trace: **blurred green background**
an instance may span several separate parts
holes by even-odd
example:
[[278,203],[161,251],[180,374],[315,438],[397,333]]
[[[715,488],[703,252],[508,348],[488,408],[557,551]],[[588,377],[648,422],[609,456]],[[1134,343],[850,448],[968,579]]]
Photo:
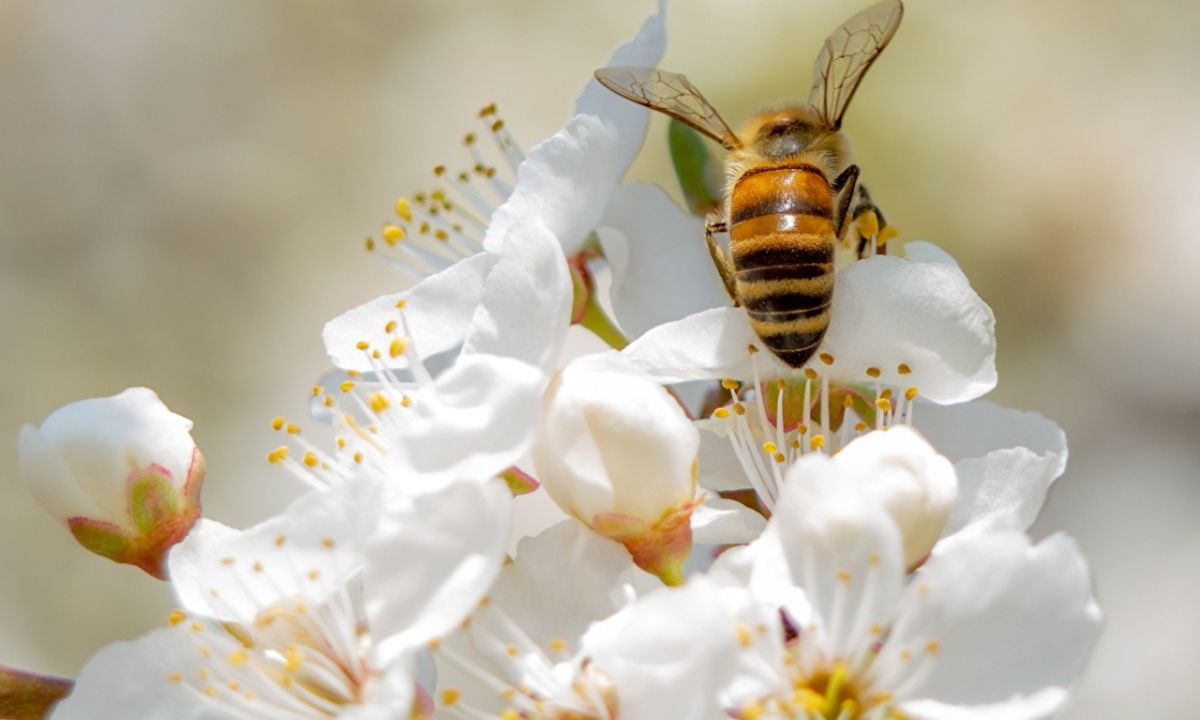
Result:
[[[395,196],[427,186],[433,165],[466,163],[459,139],[491,100],[526,148],[558,129],[583,81],[638,27],[652,3],[533,0],[476,3],[193,0],[173,2],[3,1],[0,6],[0,365],[0,604],[0,663],[71,676],[97,647],[160,625],[172,604],[166,589],[140,573],[86,554],[32,502],[19,481],[15,448],[18,428],[67,402],[141,384],[155,388],[172,409],[196,421],[195,436],[209,459],[206,512],[228,524],[248,525],[280,507],[299,488],[265,463],[275,414],[304,419],[308,387],[325,368],[319,328],[343,309],[400,286],[400,277],[362,252],[362,239],[386,219]],[[857,96],[845,123],[874,196],[906,237],[930,239],[953,252],[998,317],[1000,385],[994,400],[1051,416],[1068,430],[1072,459],[1037,527],[1040,534],[1063,529],[1076,537],[1090,559],[1108,624],[1069,717],[1191,717],[1200,698],[1200,514],[1200,219],[1200,142],[1197,138],[1200,3],[910,0],[904,26]],[[772,101],[803,97],[820,40],[862,4],[814,0],[675,0],[665,67],[687,73],[733,124]],[[632,176],[673,186],[665,146],[665,121],[657,117]]]

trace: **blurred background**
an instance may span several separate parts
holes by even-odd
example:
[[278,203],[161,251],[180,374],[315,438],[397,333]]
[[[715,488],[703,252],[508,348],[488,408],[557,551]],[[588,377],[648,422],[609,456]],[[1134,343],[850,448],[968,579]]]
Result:
[[[459,138],[477,127],[476,110],[492,100],[526,148],[558,129],[589,73],[638,28],[651,2],[522,0],[482,3],[191,0],[173,3],[0,1],[0,500],[0,664],[71,676],[100,645],[160,626],[172,604],[166,588],[138,572],[88,555],[34,504],[19,481],[15,448],[18,428],[75,399],[112,394],[131,384],[152,386],[172,409],[196,421],[195,436],[208,457],[207,515],[244,527],[281,507],[299,488],[265,463],[274,415],[305,419],[308,387],[325,368],[320,326],[343,310],[401,285],[400,277],[361,250],[363,238],[387,219],[395,196],[428,186],[433,165],[466,163]],[[1072,459],[1037,527],[1038,535],[1063,530],[1076,537],[1089,558],[1108,624],[1069,717],[1192,717],[1200,696],[1200,479],[1200,163],[1194,69],[1200,66],[1200,4],[1180,2],[910,0],[904,26],[857,96],[845,123],[874,196],[906,237],[933,240],[954,254],[998,318],[1000,384],[992,399],[1052,417],[1068,431]],[[669,11],[666,67],[686,73],[733,124],[763,105],[807,94],[810,65],[825,35],[864,4],[824,0],[676,0]],[[665,121],[657,116],[632,176],[674,187],[665,145]]]

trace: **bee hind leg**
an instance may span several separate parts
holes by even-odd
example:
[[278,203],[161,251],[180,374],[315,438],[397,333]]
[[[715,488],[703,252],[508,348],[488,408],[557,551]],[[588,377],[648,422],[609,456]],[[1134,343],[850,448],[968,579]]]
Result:
[[898,235],[898,231],[887,223],[881,209],[873,202],[865,185],[860,184],[850,213],[853,225],[858,235],[858,256],[863,259],[875,254],[887,254],[887,241]]
[[839,240],[843,238],[843,234],[846,227],[846,221],[855,192],[858,187],[858,179],[861,171],[857,165],[851,164],[844,169],[832,182],[831,187],[837,198],[837,205],[834,218],[835,235]]
[[717,270],[726,291],[736,307],[738,303],[736,294],[735,273],[731,255],[718,244],[714,237],[716,233],[726,232],[728,227],[725,221],[709,216],[705,226],[705,238],[713,263]]

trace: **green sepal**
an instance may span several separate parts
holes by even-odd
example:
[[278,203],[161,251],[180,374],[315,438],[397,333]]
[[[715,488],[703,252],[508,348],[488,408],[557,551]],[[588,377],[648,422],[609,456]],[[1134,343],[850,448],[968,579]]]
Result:
[[152,465],[146,469],[131,476],[128,480],[128,489],[129,515],[138,533],[144,535],[152,532],[179,513],[180,498],[167,470],[156,465]]
[[671,119],[668,130],[668,144],[674,169],[689,210],[694,214],[703,216],[722,207],[723,173],[721,164],[713,157],[705,140],[697,131],[677,120]]
[[69,530],[80,545],[91,552],[117,562],[129,562],[128,558],[134,554],[134,541],[118,527],[113,524],[81,517],[68,518]]

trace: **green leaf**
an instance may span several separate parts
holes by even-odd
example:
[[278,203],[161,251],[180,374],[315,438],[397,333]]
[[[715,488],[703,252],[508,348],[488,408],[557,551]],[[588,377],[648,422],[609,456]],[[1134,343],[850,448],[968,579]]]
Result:
[[692,213],[702,216],[722,206],[723,174],[721,164],[714,159],[704,138],[690,127],[672,118],[668,131],[668,143],[675,172],[689,209]]

